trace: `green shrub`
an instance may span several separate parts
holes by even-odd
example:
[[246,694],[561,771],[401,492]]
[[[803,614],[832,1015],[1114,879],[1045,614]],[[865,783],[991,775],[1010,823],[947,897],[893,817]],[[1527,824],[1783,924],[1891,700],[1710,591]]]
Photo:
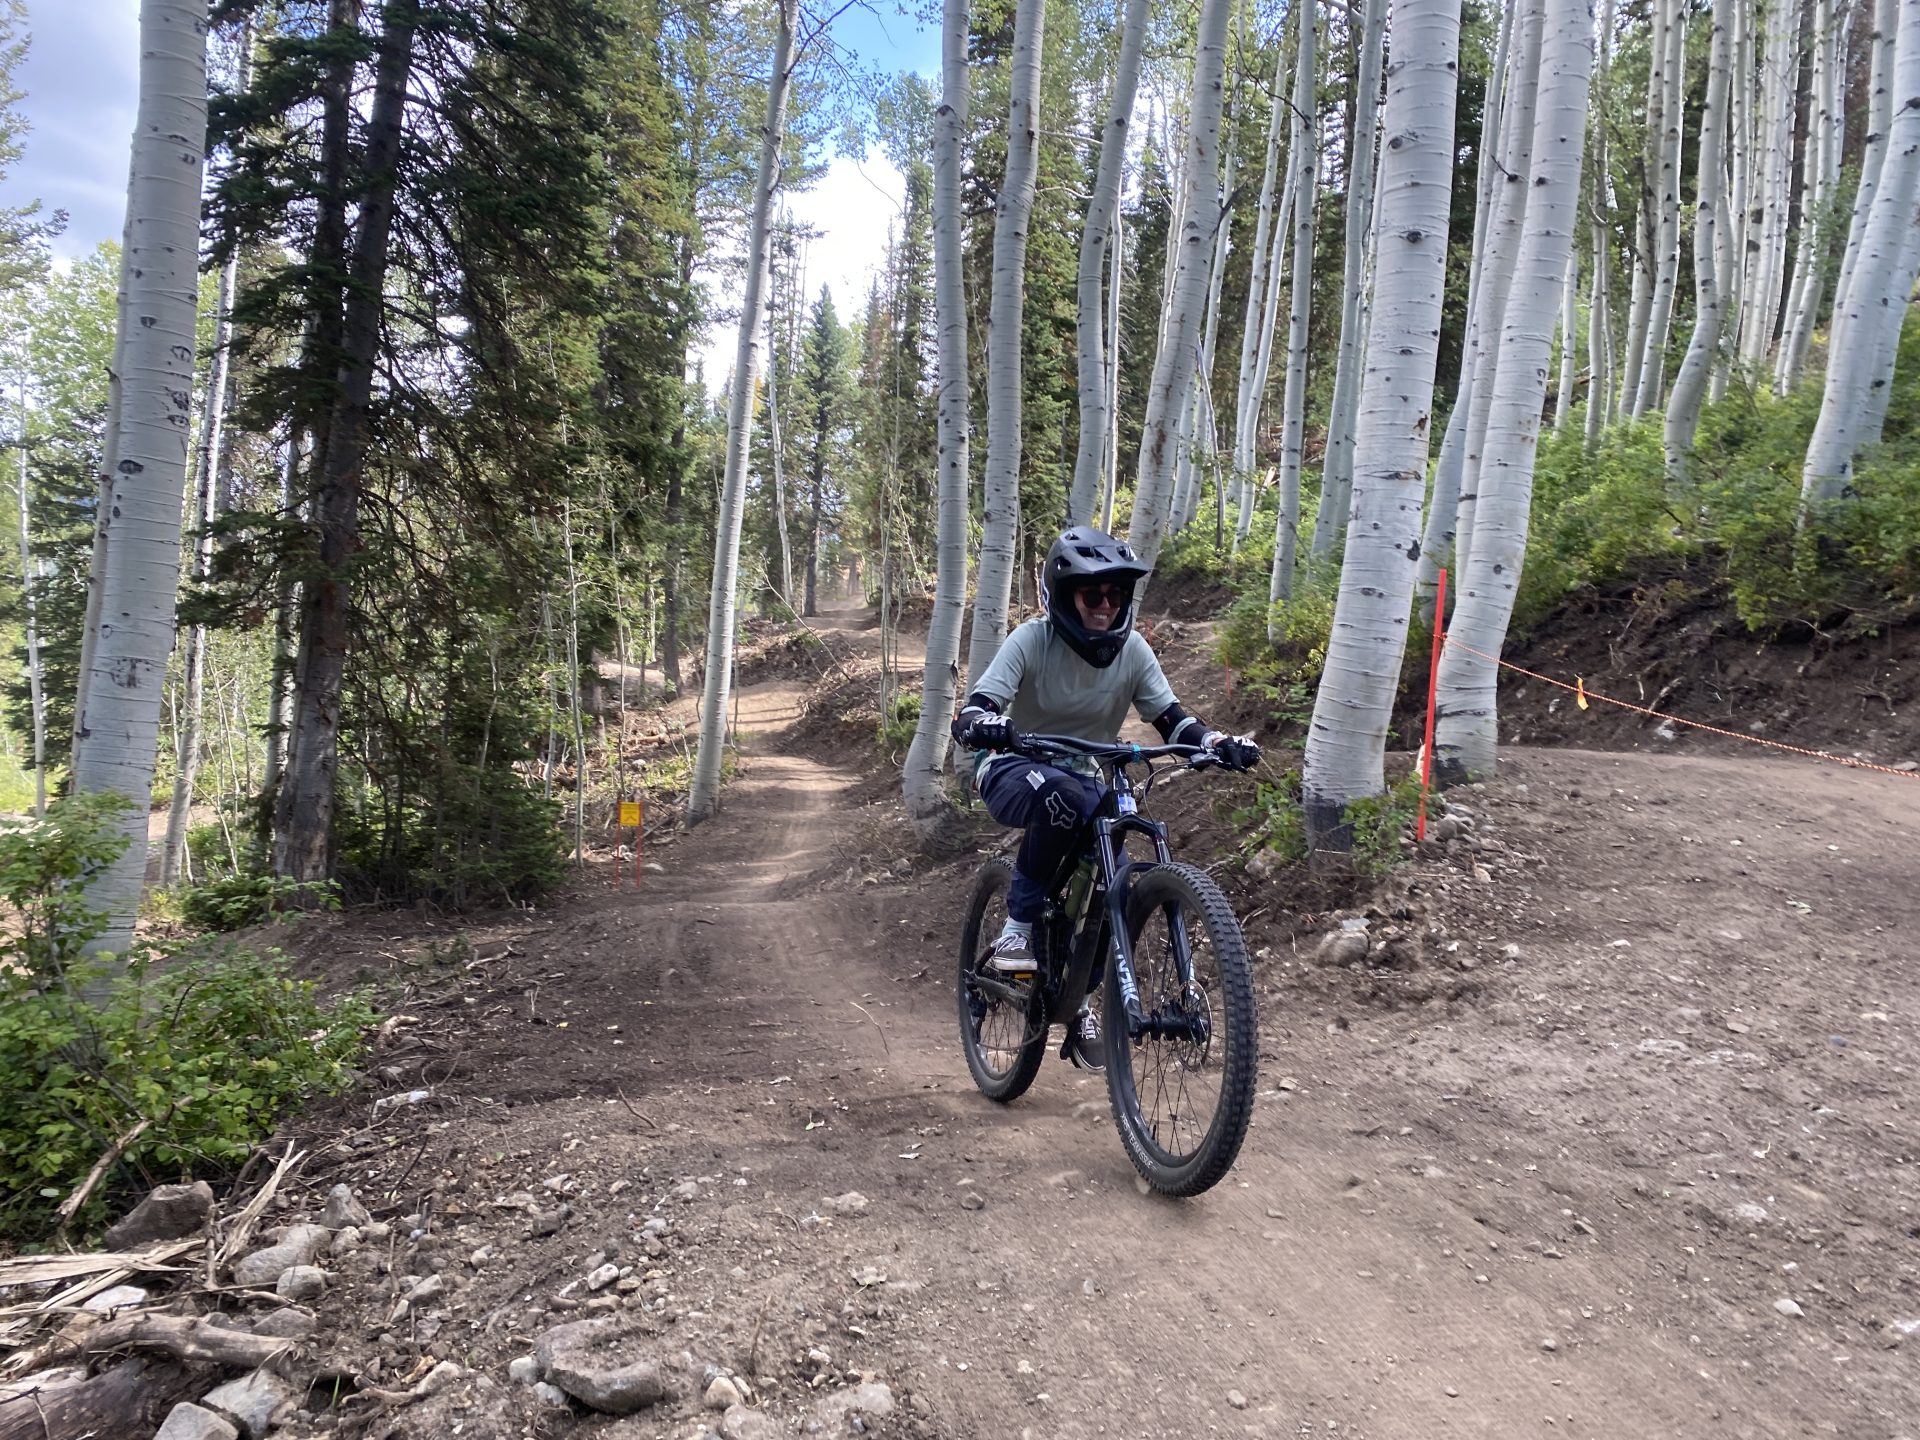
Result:
[[1267,580],[1263,575],[1228,608],[1221,618],[1216,642],[1218,659],[1234,673],[1234,684],[1264,698],[1276,723],[1303,726],[1308,722],[1330,639],[1336,594],[1333,577],[1317,577],[1301,585],[1291,601],[1266,602]]
[[1821,407],[1823,388],[1816,378],[1782,398],[1737,378],[1726,397],[1703,411],[1683,493],[1673,493],[1666,482],[1660,418],[1613,428],[1591,453],[1577,431],[1542,440],[1536,467],[1531,535],[1515,618],[1523,625],[1542,616],[1567,593],[1582,586],[1669,572],[1670,562],[1709,558],[1722,575],[1742,624],[1759,633],[1794,624],[1828,628],[1843,619],[1867,626],[1905,617],[1920,607],[1920,386],[1903,382],[1920,371],[1920,309],[1913,311],[1904,329],[1882,441],[1858,456],[1851,497],[1806,513],[1800,501],[1804,456]]
[[[1349,862],[1352,873],[1370,879],[1384,876],[1403,860],[1401,841],[1410,833],[1416,819],[1420,795],[1419,775],[1413,773],[1390,785],[1380,794],[1349,803],[1346,814],[1353,833]],[[1277,782],[1258,784],[1251,804],[1233,812],[1232,819],[1246,834],[1246,853],[1269,852],[1281,865],[1303,865],[1311,856],[1302,797],[1302,773],[1297,769],[1284,772]]]
[[[278,954],[196,948],[162,961],[140,952],[119,972],[84,957],[85,946],[103,930],[103,917],[84,906],[84,885],[124,846],[118,800],[81,797],[63,802],[40,824],[0,831],[0,894],[21,915],[21,925],[0,938],[0,1237],[35,1238],[104,1152],[146,1123],[127,1146],[115,1172],[157,1180],[230,1169],[245,1159],[285,1112],[309,1096],[347,1084],[373,1013],[359,997],[322,1006],[311,983],[292,980]],[[83,1225],[97,1219],[120,1194],[112,1179],[98,1187],[78,1218]]]
[[240,872],[184,889],[181,899],[181,914],[186,923],[204,931],[227,932],[258,924],[286,915],[320,909],[339,910],[339,887],[330,881],[302,882],[259,872]]
[[878,732],[878,743],[883,750],[892,751],[910,746],[917,730],[921,709],[921,696],[917,693],[900,692],[894,695],[881,719]]

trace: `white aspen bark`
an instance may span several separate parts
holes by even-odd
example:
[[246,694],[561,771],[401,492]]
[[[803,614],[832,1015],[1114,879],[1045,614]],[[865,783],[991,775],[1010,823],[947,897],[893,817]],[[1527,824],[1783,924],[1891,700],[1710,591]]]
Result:
[[1467,419],[1471,398],[1479,331],[1474,320],[1481,307],[1487,236],[1493,212],[1494,180],[1503,132],[1506,89],[1517,5],[1502,6],[1502,18],[1486,88],[1477,150],[1476,195],[1468,280],[1468,334],[1455,396],[1434,468],[1432,491],[1424,524],[1416,587],[1421,615],[1431,623],[1436,598],[1439,569],[1452,561]]
[[1236,396],[1233,468],[1240,504],[1235,543],[1244,540],[1252,519],[1253,473],[1263,386],[1256,383],[1264,372],[1262,346],[1270,353],[1272,330],[1270,294],[1278,285],[1269,256],[1269,238],[1274,226],[1282,122],[1286,114],[1286,45],[1277,37],[1270,113],[1261,192],[1258,201],[1250,261],[1250,279],[1244,317]]
[[1256,348],[1254,376],[1250,402],[1251,414],[1246,468],[1242,470],[1241,505],[1236,534],[1236,548],[1250,532],[1256,496],[1252,467],[1256,460],[1259,417],[1269,385],[1271,359],[1277,331],[1281,287],[1279,279],[1285,265],[1292,213],[1296,195],[1294,167],[1289,159],[1281,200],[1277,210],[1268,259],[1268,284]]
[[[1863,447],[1881,442],[1886,412],[1891,398],[1902,324],[1894,324],[1881,349],[1875,378],[1869,381],[1867,404],[1860,442]],[[1907,303],[1912,304],[1915,278],[1920,275],[1920,196],[1916,196],[1902,256],[1895,266],[1894,295],[1907,295]]]
[[[1102,337],[1102,275],[1114,231],[1126,157],[1126,141],[1137,91],[1147,12],[1147,0],[1126,0],[1113,86],[1101,139],[1100,155],[1082,231],[1077,282],[1077,354],[1080,424],[1074,471],[1068,501],[1069,525],[1090,524],[1099,496],[1104,445],[1110,430],[1105,379],[1107,350]],[[1117,347],[1117,328],[1107,331],[1106,342]]]
[[1113,232],[1108,269],[1106,377],[1107,391],[1107,430],[1104,459],[1103,504],[1100,528],[1111,534],[1119,481],[1119,455],[1120,373],[1119,362],[1120,308],[1125,252],[1124,224],[1117,206],[1113,215]]
[[1848,0],[1812,0],[1814,31],[1808,131],[1803,150],[1803,208],[1796,246],[1795,275],[1788,327],[1779,350],[1775,376],[1776,393],[1783,397],[1799,380],[1825,290],[1828,244],[1823,233],[1838,177],[1838,159],[1833,142],[1835,111],[1839,96],[1835,70],[1844,63],[1843,55],[1835,55],[1836,41],[1843,53],[1847,32]]
[[[943,94],[934,115],[934,280],[938,359],[936,418],[938,442],[938,552],[934,599],[927,640],[920,716],[903,772],[903,793],[909,816],[924,841],[936,834],[950,809],[940,784],[950,745],[950,723],[957,701],[959,649],[968,569],[969,479],[968,361],[963,266],[962,197],[962,145],[969,105],[967,60],[968,0],[943,0]],[[1120,275],[1115,271],[1113,288],[1117,295]]]
[[[1269,584],[1269,603],[1291,600],[1296,579],[1301,482],[1304,450],[1304,420],[1314,241],[1314,213],[1318,184],[1317,32],[1319,23],[1316,0],[1297,0],[1300,15],[1290,139],[1290,158],[1295,180],[1287,362],[1283,407],[1282,450],[1279,471],[1280,498]],[[1282,634],[1277,623],[1270,621],[1270,640],[1278,644]]]
[[1873,28],[1869,43],[1868,109],[1859,180],[1851,213],[1848,236],[1836,288],[1833,310],[1836,317],[1847,307],[1848,293],[1866,222],[1874,200],[1887,147],[1888,134],[1893,112],[1891,83],[1895,51],[1898,0],[1874,0]]
[[1172,242],[1177,246],[1165,332],[1156,357],[1143,426],[1129,538],[1143,565],[1152,566],[1167,533],[1179,411],[1187,399],[1197,358],[1197,347],[1209,277],[1207,272],[1218,215],[1219,141],[1223,101],[1226,42],[1232,0],[1203,0],[1199,20],[1185,152],[1183,218]]
[[1665,387],[1665,363],[1677,282],[1680,233],[1680,187],[1686,16],[1682,0],[1661,0],[1667,15],[1665,34],[1666,54],[1662,72],[1661,128],[1656,193],[1655,270],[1644,355],[1633,410],[1636,420],[1659,408]]
[[1641,415],[1638,405],[1652,314],[1657,263],[1658,176],[1664,131],[1663,112],[1666,95],[1665,74],[1668,52],[1668,26],[1673,0],[1650,0],[1649,67],[1646,97],[1646,127],[1642,149],[1642,181],[1632,217],[1632,285],[1624,348],[1622,382],[1615,419],[1622,421]]
[[1590,228],[1593,263],[1589,304],[1588,341],[1589,387],[1584,429],[1584,447],[1590,454],[1597,446],[1611,408],[1612,364],[1610,270],[1610,238],[1604,221],[1596,209]]
[[1468,406],[1451,551],[1455,578],[1464,571],[1470,554],[1485,455],[1486,439],[1506,332],[1504,318],[1526,229],[1530,197],[1529,178],[1534,172],[1535,133],[1547,0],[1533,0],[1515,20],[1518,27],[1504,113],[1502,159],[1494,215],[1489,224],[1475,332],[1477,336]]
[[1895,355],[1920,260],[1920,0],[1898,0],[1894,26],[1896,35],[1891,84],[1895,105],[1871,210],[1864,222],[1858,256],[1849,284],[1846,309],[1835,314],[1821,408],[1803,468],[1803,503],[1809,510],[1852,495],[1853,462],[1861,446],[1876,437],[1891,385]]
[[132,802],[123,825],[127,848],[88,885],[87,903],[107,915],[107,927],[91,948],[97,953],[124,955],[131,939],[146,870],[148,817],[167,662],[175,637],[175,606],[181,562],[181,523],[188,454],[198,281],[199,215],[207,112],[205,0],[144,0],[141,12],[141,79],[128,193],[127,246],[122,256],[123,326],[118,414],[106,451],[115,457],[105,515],[105,570],[75,738],[71,783],[76,793],[114,793]]
[[1590,0],[1548,0],[1526,225],[1507,306],[1489,430],[1485,489],[1452,623],[1453,644],[1444,651],[1440,669],[1434,758],[1438,775],[1449,782],[1493,773],[1496,757],[1496,665],[1483,657],[1501,654],[1525,555],[1533,470],[1547,377],[1554,312],[1574,234],[1580,223],[1580,175],[1593,53],[1593,13]]
[[1396,0],[1393,13],[1394,56],[1387,73],[1377,261],[1356,436],[1352,508],[1335,615],[1304,756],[1303,803],[1310,844],[1316,852],[1351,849],[1347,805],[1384,789],[1384,749],[1406,643],[1409,611],[1417,570],[1448,238],[1460,9],[1452,0]]
[[1724,6],[1712,11],[1708,82],[1701,121],[1694,244],[1695,324],[1666,412],[1664,427],[1665,472],[1669,490],[1678,490],[1688,479],[1688,462],[1723,321],[1718,267],[1724,191],[1724,140],[1732,47],[1731,27]]
[[38,600],[31,538],[28,463],[28,402],[24,366],[19,384],[19,462],[17,474],[19,514],[18,542],[22,579],[22,602],[35,777],[35,818],[44,817],[46,805],[46,715],[43,685],[43,671],[38,634]]
[[774,311],[770,304],[767,321],[767,403],[769,452],[774,489],[774,504],[781,565],[781,601],[793,611],[793,563],[784,480],[783,441],[777,395],[778,352],[775,346]]
[[1039,84],[1044,32],[1045,0],[1019,0],[1014,23],[1004,178],[995,213],[992,290],[987,341],[987,449],[984,473],[984,515],[968,660],[968,675],[979,677],[993,659],[1006,634],[1019,516],[1019,476],[1022,448],[1021,346],[1025,256],[1037,165]]
[[1790,205],[1791,158],[1798,60],[1799,0],[1778,0],[1764,15],[1759,114],[1756,135],[1756,216],[1749,220],[1749,246],[1758,245],[1745,285],[1740,355],[1743,363],[1756,371],[1771,351],[1780,315],[1785,279],[1787,228]]
[[688,823],[703,822],[718,810],[726,732],[726,709],[731,690],[742,515],[753,414],[758,351],[768,270],[771,198],[778,182],[785,130],[797,0],[777,0],[775,39],[747,241],[747,263],[729,408],[725,469],[718,504],[700,733],[688,803]]
[[[214,345],[204,404],[200,439],[195,462],[199,479],[189,528],[195,532],[193,573],[195,581],[204,584],[211,570],[213,543],[209,528],[230,488],[222,483],[226,465],[225,420],[231,366],[232,312],[237,294],[238,246],[221,267],[217,288]],[[186,858],[191,803],[200,768],[208,632],[204,624],[192,627],[183,664],[184,697],[177,741],[175,783],[162,856],[161,885],[171,887],[180,880]],[[253,33],[251,20],[242,23],[238,41],[236,90],[244,92],[250,80]]]
[[1746,293],[1745,279],[1748,265],[1748,202],[1753,150],[1751,142],[1754,84],[1752,0],[1725,0],[1732,39],[1726,127],[1727,191],[1719,231],[1725,242],[1717,269],[1722,302],[1721,334],[1710,381],[1709,400],[1717,402],[1727,393],[1744,324],[1742,311]]
[[1554,425],[1555,436],[1563,434],[1570,423],[1577,368],[1579,251],[1576,245],[1570,250],[1560,316],[1559,369]]
[[1322,467],[1322,497],[1312,539],[1311,556],[1316,564],[1336,554],[1344,531],[1351,494],[1362,338],[1361,299],[1371,251],[1378,115],[1387,0],[1365,0],[1359,54],[1354,129],[1348,152],[1341,316],[1334,385],[1329,414],[1326,454]]

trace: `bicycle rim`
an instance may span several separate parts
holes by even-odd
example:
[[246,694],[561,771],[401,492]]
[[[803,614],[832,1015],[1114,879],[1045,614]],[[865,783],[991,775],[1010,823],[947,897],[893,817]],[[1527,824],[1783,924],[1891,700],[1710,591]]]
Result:
[[[1232,907],[1207,875],[1190,867],[1170,864],[1142,874],[1129,898],[1128,919],[1141,1007],[1149,1017],[1205,1017],[1206,1037],[1152,1035],[1128,1039],[1115,981],[1108,984],[1109,1090],[1121,1136],[1137,1169],[1156,1190],[1175,1195],[1194,1195],[1218,1183],[1236,1159],[1250,1119],[1258,1063],[1250,964]],[[1192,988],[1182,981],[1172,940],[1184,930],[1193,963]]]
[[1044,1056],[1046,1030],[1037,1018],[1044,1003],[1033,980],[1026,982],[1024,1004],[983,991],[974,980],[985,973],[988,954],[1006,919],[1006,895],[1011,873],[1003,861],[982,869],[963,930],[958,979],[959,1018],[963,1050],[978,1087],[991,1098],[1002,1102],[1016,1098],[1030,1086]]

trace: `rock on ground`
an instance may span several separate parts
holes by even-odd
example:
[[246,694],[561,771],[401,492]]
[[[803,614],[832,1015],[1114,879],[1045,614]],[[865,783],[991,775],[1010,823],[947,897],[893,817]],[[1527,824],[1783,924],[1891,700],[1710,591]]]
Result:
[[175,1406],[154,1436],[152,1440],[237,1440],[239,1432],[233,1424],[215,1413],[189,1402],[183,1402]]
[[294,1267],[310,1265],[313,1260],[330,1241],[330,1232],[322,1226],[302,1224],[288,1227],[278,1242],[243,1257],[232,1266],[235,1284],[251,1288],[273,1286],[284,1271]]
[[158,1186],[140,1201],[128,1215],[106,1231],[105,1240],[108,1249],[125,1250],[192,1235],[202,1230],[214,1214],[215,1202],[210,1186],[203,1180],[188,1184],[170,1184]]
[[545,1333],[536,1344],[536,1360],[545,1379],[588,1407],[607,1414],[628,1415],[656,1403],[666,1397],[667,1389],[659,1362],[650,1355],[632,1353],[642,1338],[606,1321],[579,1321],[557,1326]]
[[372,1222],[367,1209],[355,1197],[350,1187],[343,1183],[332,1186],[320,1222],[328,1230],[339,1230],[349,1227],[363,1227]]
[[204,1407],[229,1417],[252,1440],[260,1440],[268,1434],[277,1415],[292,1405],[296,1397],[292,1387],[279,1376],[265,1370],[256,1370],[238,1379],[219,1386],[204,1397]]

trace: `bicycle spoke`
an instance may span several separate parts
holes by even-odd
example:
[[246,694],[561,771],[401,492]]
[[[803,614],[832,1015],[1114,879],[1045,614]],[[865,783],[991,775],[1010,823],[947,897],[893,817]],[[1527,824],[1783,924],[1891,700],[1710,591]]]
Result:
[[[1147,1035],[1133,1042],[1131,1049],[1142,1123],[1153,1144],[1176,1162],[1190,1158],[1204,1141],[1219,1107],[1222,1078],[1213,1062],[1213,1043],[1172,1035]],[[1196,1019],[1174,950],[1175,929],[1184,927],[1193,961],[1193,982],[1200,1004],[1197,1014],[1212,1022],[1211,992],[1217,967],[1205,929],[1189,924],[1177,907],[1169,905],[1153,912],[1136,943],[1135,964],[1140,991],[1148,1014],[1164,1021]]]

